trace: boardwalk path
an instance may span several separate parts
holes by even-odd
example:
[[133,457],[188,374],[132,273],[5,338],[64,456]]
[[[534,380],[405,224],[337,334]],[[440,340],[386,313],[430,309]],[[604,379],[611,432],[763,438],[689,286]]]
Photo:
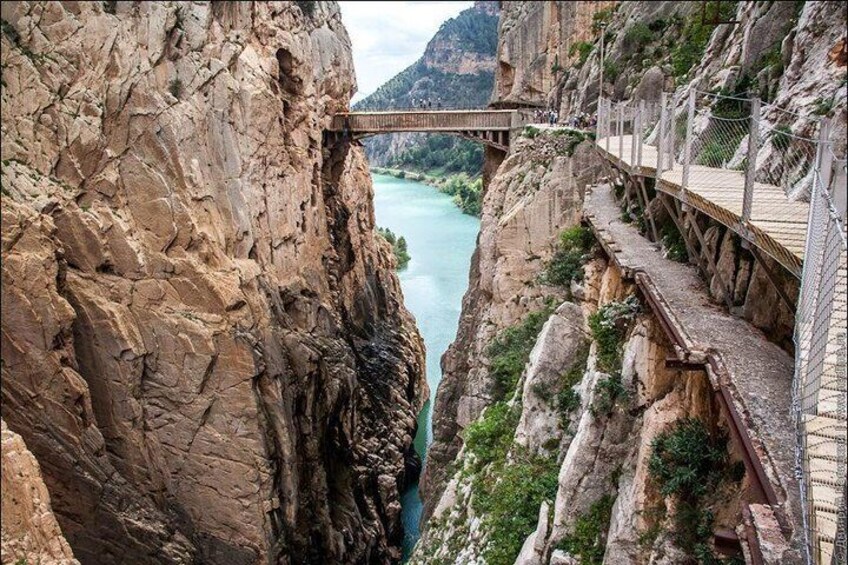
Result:
[[[621,213],[608,186],[597,186],[586,198],[584,209],[587,220],[619,266],[647,279],[692,350],[707,351],[720,358],[729,379],[727,384],[738,413],[745,419],[751,440],[771,483],[777,487],[779,500],[788,499],[792,508],[786,512],[792,521],[800,520],[797,485],[793,477],[795,434],[793,420],[790,411],[794,361],[787,353],[768,340],[765,335],[745,321],[735,317],[710,301],[707,288],[693,267],[665,259],[653,244],[642,236],[635,227],[620,220]],[[795,533],[800,535],[800,526],[796,526]]]

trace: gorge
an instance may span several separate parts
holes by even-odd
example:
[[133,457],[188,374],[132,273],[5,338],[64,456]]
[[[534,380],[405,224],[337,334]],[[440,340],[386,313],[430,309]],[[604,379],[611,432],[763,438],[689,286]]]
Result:
[[[455,126],[446,132],[475,139],[474,154],[483,157],[478,221],[429,185],[368,172],[376,164],[442,174],[447,166],[416,167],[429,134],[405,132],[409,115],[394,115],[395,138],[348,128],[356,85],[350,38],[336,2],[20,2],[2,2],[2,365],[2,562],[7,563],[377,563],[524,565],[746,563],[843,563],[846,547],[845,163],[848,110],[845,4],[834,2],[477,2],[461,19],[464,32],[497,26],[497,36],[461,49],[463,35],[446,22],[398,92],[407,98],[438,83],[426,74],[452,72],[450,84],[493,84],[488,107],[509,112],[509,127],[482,135]],[[378,227],[404,237],[412,260],[402,269]],[[561,124],[539,125],[538,109],[557,109]],[[563,125],[584,112],[596,126],[580,129]],[[365,144],[386,160],[368,162]]]

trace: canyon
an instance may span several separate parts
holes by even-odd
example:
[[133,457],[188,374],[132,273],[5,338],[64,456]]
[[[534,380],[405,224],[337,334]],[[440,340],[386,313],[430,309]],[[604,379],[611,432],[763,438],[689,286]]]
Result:
[[[655,564],[733,562],[804,563],[805,543],[791,417],[795,314],[784,298],[797,299],[799,282],[772,259],[758,260],[731,228],[692,213],[675,233],[701,242],[674,259],[674,238],[651,238],[647,221],[673,225],[654,186],[635,206],[622,172],[609,165],[588,131],[530,126],[510,131],[509,152],[486,146],[480,223],[455,337],[437,368],[405,303],[392,247],[376,233],[375,196],[363,143],[326,135],[333,116],[347,111],[356,87],[350,43],[336,2],[3,2],[2,6],[2,563],[395,563],[403,560],[405,496],[420,477],[421,523],[409,563],[498,565]],[[453,52],[450,41],[433,41],[426,52],[436,71],[471,76],[493,68],[493,108],[557,108],[562,119],[596,111],[597,100],[657,102],[664,94],[681,108],[691,91],[734,97],[758,95],[785,112],[788,131],[814,137],[820,117],[829,117],[835,153],[846,152],[846,6],[835,2],[719,2],[713,22],[693,2],[535,2],[501,1],[495,60]],[[422,407],[432,404],[432,442],[421,464]],[[497,6],[479,2],[475,8],[491,18]]]

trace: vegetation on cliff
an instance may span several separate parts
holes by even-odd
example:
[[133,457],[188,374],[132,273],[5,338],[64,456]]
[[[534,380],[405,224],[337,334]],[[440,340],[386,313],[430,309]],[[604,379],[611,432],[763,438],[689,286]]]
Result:
[[498,335],[487,348],[490,364],[489,372],[493,379],[493,396],[498,399],[506,398],[513,393],[541,329],[555,308],[554,303],[549,303],[542,309],[528,314],[522,322],[505,330]]
[[548,284],[567,287],[572,282],[583,278],[583,267],[594,244],[594,237],[588,228],[578,225],[561,232],[556,252],[550,261],[546,263],[541,278],[542,282]]
[[408,264],[411,258],[407,248],[407,242],[403,236],[398,236],[388,228],[377,227],[377,233],[387,241],[392,246],[392,250],[397,262],[397,269],[400,270],[404,269]]
[[663,496],[674,498],[674,538],[677,545],[692,555],[702,564],[725,563],[714,555],[710,545],[713,534],[714,516],[705,500],[720,490],[720,484],[727,482],[738,482],[744,474],[744,465],[730,463],[727,448],[728,436],[722,431],[710,432],[702,421],[694,418],[683,418],[655,437],[651,445],[652,451],[649,461],[649,475]]

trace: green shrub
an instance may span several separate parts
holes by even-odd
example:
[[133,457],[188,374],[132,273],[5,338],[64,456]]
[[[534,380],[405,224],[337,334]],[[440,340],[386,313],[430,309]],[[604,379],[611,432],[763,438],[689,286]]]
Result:
[[385,239],[392,247],[393,253],[397,262],[397,269],[400,270],[407,266],[411,258],[407,248],[407,242],[403,236],[398,237],[390,229],[377,227],[377,233]]
[[567,137],[564,148],[557,154],[572,156],[577,146],[588,138],[593,138],[590,134],[579,130],[568,128],[559,128],[551,132],[551,135],[555,137]]
[[814,101],[813,106],[813,113],[817,115],[824,116],[829,115],[832,111],[835,105],[835,101],[834,97],[827,99],[820,97]]
[[567,287],[573,281],[583,279],[583,266],[594,243],[594,238],[590,229],[578,225],[563,231],[560,235],[560,241],[553,257],[545,266],[540,279],[546,284]]
[[589,353],[589,348],[587,347],[579,351],[573,360],[571,368],[560,377],[559,387],[560,391],[557,395],[556,402],[556,407],[560,417],[560,422],[563,427],[567,425],[572,412],[581,406],[581,396],[573,389],[582,379],[585,371],[586,363]]
[[784,151],[790,147],[792,137],[791,132],[791,127],[787,125],[779,125],[775,127],[770,139],[772,146],[779,151]]
[[569,56],[572,57],[579,52],[579,58],[576,67],[582,67],[585,63],[594,48],[592,43],[584,41],[579,41],[572,44],[569,49]]
[[[675,43],[676,47],[672,50],[671,57],[673,76],[678,77],[684,77],[694,65],[702,59],[707,44],[715,26],[702,20],[701,12],[697,10],[692,12],[686,19],[680,34]],[[719,19],[728,20],[735,15],[737,2],[719,2]]]
[[607,58],[604,62],[604,74],[605,80],[614,83],[618,77],[620,70],[617,62]]
[[599,33],[603,28],[608,27],[616,7],[610,7],[598,11],[593,14],[591,29],[594,34]]
[[169,85],[169,91],[172,96],[179,100],[181,97],[183,90],[183,85],[182,81],[178,78],[174,78]]
[[614,499],[611,495],[604,495],[590,506],[586,513],[582,514],[575,519],[573,530],[561,540],[557,547],[580,559],[581,565],[602,565],[606,546],[606,538],[609,526]]
[[638,22],[629,27],[625,34],[624,38],[627,51],[631,53],[639,52],[649,43],[653,40],[655,36],[649,25],[642,22]]
[[713,514],[703,507],[703,498],[718,489],[720,483],[726,479],[737,481],[742,479],[738,469],[728,463],[727,435],[723,433],[711,434],[700,420],[693,418],[684,418],[679,420],[669,429],[659,434],[652,442],[648,468],[650,476],[664,496],[674,496],[677,500],[673,517],[675,542],[680,547],[696,557],[699,563],[711,565],[726,562],[715,557],[709,543],[713,535]]
[[540,129],[530,125],[528,125],[523,129],[522,134],[525,137],[532,139],[536,138],[541,133]]
[[482,179],[480,178],[473,180],[464,174],[450,176],[439,189],[440,191],[453,196],[454,204],[467,214],[479,217],[482,209],[481,201],[482,193]]
[[675,225],[670,222],[661,228],[661,241],[667,252],[667,258],[673,261],[684,263],[688,262],[688,253],[684,239]]
[[597,417],[610,414],[613,410],[619,398],[626,398],[628,393],[621,380],[620,375],[615,374],[601,379],[596,383],[594,395],[590,410],[593,416]]
[[620,302],[612,301],[602,306],[589,317],[589,326],[597,346],[597,368],[601,371],[609,374],[620,372],[623,342],[630,323],[634,320],[640,309],[638,298],[634,294]]
[[707,134],[706,139],[702,148],[698,153],[696,163],[701,165],[713,167],[722,168],[733,158],[740,143],[747,133],[748,126],[732,128],[725,130],[720,129],[724,124],[712,125],[712,130]]
[[721,472],[727,464],[728,456],[726,448],[727,438],[724,434],[712,435],[700,420],[692,418],[685,418],[680,420],[670,429],[658,435],[652,442],[652,452],[649,462],[649,473],[659,486],[661,493],[665,496],[675,495],[700,497],[712,489],[721,478]]
[[490,373],[494,380],[493,395],[496,399],[501,399],[513,393],[519,379],[540,331],[542,327],[555,308],[552,304],[548,304],[544,309],[528,314],[522,322],[501,332],[488,347],[487,351],[490,361]]
[[492,462],[504,459],[512,443],[514,433],[520,417],[520,410],[515,407],[511,407],[505,402],[501,401],[491,405],[484,412],[482,416],[468,426],[463,433],[464,444],[468,450],[476,456],[478,469]]
[[527,536],[535,530],[537,524],[539,508],[543,500],[552,500],[556,497],[558,468],[555,457],[541,457],[520,452],[515,454],[515,460],[507,464],[496,465],[490,476],[479,477],[473,482],[475,510],[483,517],[483,525],[488,535],[482,555],[488,565],[512,565],[516,558]]

